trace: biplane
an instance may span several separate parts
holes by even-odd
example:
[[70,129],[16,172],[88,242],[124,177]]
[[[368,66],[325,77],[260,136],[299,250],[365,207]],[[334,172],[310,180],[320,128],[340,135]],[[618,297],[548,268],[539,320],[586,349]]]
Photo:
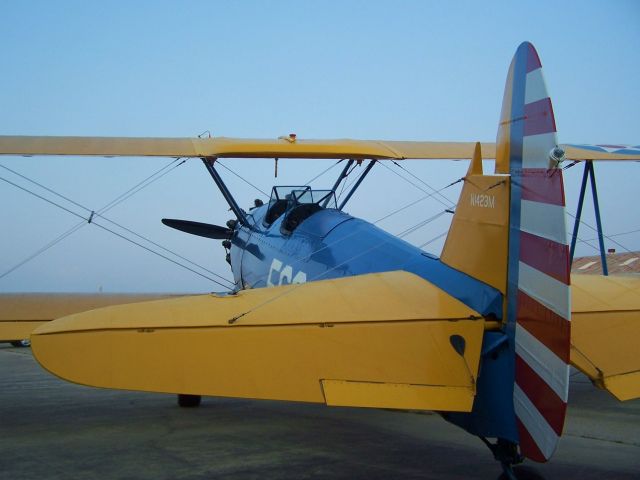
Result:
[[[639,147],[558,145],[552,105],[544,82],[540,60],[532,44],[521,43],[509,68],[496,143],[323,140],[304,140],[292,135],[272,140],[212,138],[0,137],[0,154],[185,157],[200,159],[236,217],[223,226],[166,218],[164,224],[188,233],[223,241],[236,285],[234,291],[164,299],[112,298],[103,303],[126,303],[99,308],[94,299],[37,298],[37,312],[14,314],[30,299],[18,299],[2,313],[5,324],[37,326],[31,336],[34,355],[44,368],[65,380],[91,386],[178,394],[182,406],[197,405],[202,395],[313,402],[329,405],[434,411],[485,442],[511,479],[513,466],[526,458],[543,463],[551,457],[562,433],[567,405],[570,363],[621,400],[640,397],[640,359],[633,346],[640,333],[640,277],[571,277],[562,167],[564,161],[640,161]],[[343,209],[376,162],[468,158],[470,163],[441,257],[433,256]],[[246,211],[238,204],[215,166],[220,158],[291,159],[341,159],[345,166],[331,188],[319,190],[306,186],[274,186],[268,203],[257,202]],[[340,204],[334,194],[354,164],[367,166]],[[485,174],[482,159],[495,159],[495,171]]]

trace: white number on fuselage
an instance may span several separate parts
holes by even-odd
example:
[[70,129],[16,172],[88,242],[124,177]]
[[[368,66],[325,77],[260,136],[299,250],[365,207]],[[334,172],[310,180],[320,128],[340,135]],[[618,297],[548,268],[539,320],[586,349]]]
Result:
[[295,284],[306,283],[307,279],[306,273],[302,271],[298,271],[294,276],[292,266],[283,264],[283,262],[275,258],[274,258],[271,264],[266,281],[267,286],[274,286],[290,284]]

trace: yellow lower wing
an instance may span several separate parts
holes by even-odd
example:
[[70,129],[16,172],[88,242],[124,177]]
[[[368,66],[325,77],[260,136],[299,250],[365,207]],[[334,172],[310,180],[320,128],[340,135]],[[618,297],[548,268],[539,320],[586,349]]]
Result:
[[66,315],[111,305],[122,304],[146,301],[175,296],[167,294],[102,294],[60,293],[2,293],[0,297],[0,341],[6,341],[28,339],[33,330],[47,322]]
[[638,347],[640,336],[640,277],[572,275],[573,308],[572,313],[571,356],[572,364],[592,379],[596,385],[609,391],[620,400],[627,400],[640,397],[640,355]]
[[477,313],[420,277],[404,272],[390,272],[264,289],[248,290],[229,296],[203,295],[104,308],[63,318],[39,327],[32,336],[32,347],[39,362],[54,374],[77,383],[101,387],[175,393],[301,401],[353,406],[454,411],[471,411],[473,401],[482,340],[485,323]]

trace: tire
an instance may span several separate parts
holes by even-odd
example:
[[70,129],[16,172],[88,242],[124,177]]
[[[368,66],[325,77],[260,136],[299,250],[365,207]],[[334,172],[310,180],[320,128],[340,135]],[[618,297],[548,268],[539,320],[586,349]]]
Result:
[[178,394],[178,405],[183,408],[191,408],[198,407],[201,403],[201,396],[199,395],[182,394]]
[[30,347],[31,344],[29,339],[24,339],[22,340],[15,340],[10,342],[12,346],[19,348],[24,347]]

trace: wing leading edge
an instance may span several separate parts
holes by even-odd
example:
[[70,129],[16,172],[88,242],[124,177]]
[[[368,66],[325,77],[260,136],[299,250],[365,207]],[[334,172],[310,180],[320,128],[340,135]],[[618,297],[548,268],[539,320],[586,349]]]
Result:
[[38,361],[54,374],[77,383],[101,387],[175,393],[301,401],[353,406],[454,411],[470,411],[473,403],[481,346],[485,323],[478,314],[441,290],[417,276],[404,272],[388,272],[297,285],[242,291],[232,296],[202,295],[104,308],[63,318],[39,327],[32,336],[32,347]]

